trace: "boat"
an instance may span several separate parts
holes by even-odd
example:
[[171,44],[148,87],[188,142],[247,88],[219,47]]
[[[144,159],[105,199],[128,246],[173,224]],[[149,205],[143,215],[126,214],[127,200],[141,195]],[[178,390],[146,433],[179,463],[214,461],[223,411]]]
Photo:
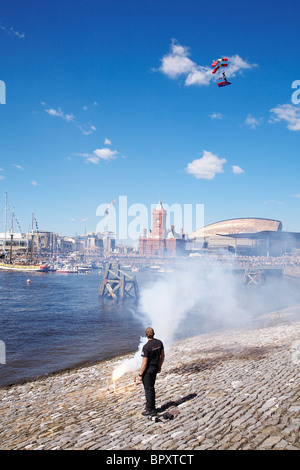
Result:
[[45,265],[41,264],[32,264],[34,265],[24,264],[6,263],[0,262],[0,269],[3,270],[15,271],[24,272],[44,272],[48,271],[48,267],[45,263]]
[[[14,212],[12,213],[11,228],[9,232],[7,232],[7,193],[5,193],[5,226],[3,246],[3,251],[0,256],[0,270],[14,271],[25,272],[43,272],[48,271],[48,267],[46,263],[40,262],[36,259],[34,261],[32,254],[33,254],[31,249],[31,260],[23,258],[18,258],[13,261],[13,239],[18,240],[24,241],[24,236],[21,232],[19,233],[14,233],[13,226],[14,220],[19,224],[15,216]],[[10,238],[10,247],[9,262],[7,262],[8,258],[8,254],[6,250],[7,246],[7,242]],[[33,234],[32,236],[31,246],[33,249]]]
[[56,269],[55,265],[51,264],[47,264],[48,267],[48,271],[51,272],[55,272],[57,268]]
[[80,272],[86,272],[91,270],[92,268],[91,266],[87,265],[79,265],[77,268],[79,273]]
[[66,265],[61,267],[56,270],[56,273],[78,273],[78,271],[77,267],[74,267],[70,265]]

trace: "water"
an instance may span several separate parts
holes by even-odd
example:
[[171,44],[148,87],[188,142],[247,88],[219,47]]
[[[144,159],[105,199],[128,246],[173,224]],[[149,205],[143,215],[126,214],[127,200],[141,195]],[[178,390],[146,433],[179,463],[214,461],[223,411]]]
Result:
[[136,299],[129,299],[123,302],[113,302],[98,296],[98,291],[102,280],[97,270],[93,270],[87,274],[30,273],[31,284],[26,284],[29,274],[16,272],[0,272],[0,340],[4,342],[6,347],[6,364],[0,364],[0,386],[6,385],[21,380],[35,377],[84,363],[90,363],[136,350],[144,330],[144,326],[138,316]]

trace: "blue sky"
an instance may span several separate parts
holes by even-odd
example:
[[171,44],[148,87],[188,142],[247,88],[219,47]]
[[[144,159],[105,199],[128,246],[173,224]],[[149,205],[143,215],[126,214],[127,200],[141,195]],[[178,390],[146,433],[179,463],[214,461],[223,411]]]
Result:
[[[27,231],[34,211],[40,229],[71,235],[95,230],[100,219],[96,215],[97,207],[126,195],[129,205],[140,203],[149,208],[161,198],[166,204],[204,204],[204,224],[239,217],[275,218],[282,221],[284,230],[300,231],[300,182],[299,177],[300,99],[299,39],[299,1],[278,0],[208,1],[155,0],[142,2],[135,0],[2,0],[0,16],[0,79],[6,84],[6,104],[0,104],[0,169],[1,230],[3,226],[4,194],[7,190],[10,210],[14,209],[22,231]],[[212,61],[221,57],[229,58],[227,74],[232,86],[219,88],[211,67]]]

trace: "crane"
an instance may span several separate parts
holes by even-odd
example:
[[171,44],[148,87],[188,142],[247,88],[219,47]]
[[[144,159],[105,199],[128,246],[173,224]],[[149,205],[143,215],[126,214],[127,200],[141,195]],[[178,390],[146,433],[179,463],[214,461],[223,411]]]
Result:
[[108,232],[108,211],[113,204],[116,203],[116,199],[113,201],[106,207],[105,212],[105,232]]

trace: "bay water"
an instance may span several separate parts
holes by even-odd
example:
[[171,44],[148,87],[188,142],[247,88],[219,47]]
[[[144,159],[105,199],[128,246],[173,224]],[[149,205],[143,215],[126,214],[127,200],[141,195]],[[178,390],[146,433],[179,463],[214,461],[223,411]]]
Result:
[[[0,386],[6,385],[83,364],[87,364],[136,350],[144,330],[144,326],[137,315],[137,303],[135,299],[126,299],[126,301],[113,301],[99,297],[98,293],[102,278],[96,269],[84,274],[45,272],[29,273],[0,271],[0,341],[5,344],[5,363],[0,364]],[[30,277],[30,283],[26,282]]]

